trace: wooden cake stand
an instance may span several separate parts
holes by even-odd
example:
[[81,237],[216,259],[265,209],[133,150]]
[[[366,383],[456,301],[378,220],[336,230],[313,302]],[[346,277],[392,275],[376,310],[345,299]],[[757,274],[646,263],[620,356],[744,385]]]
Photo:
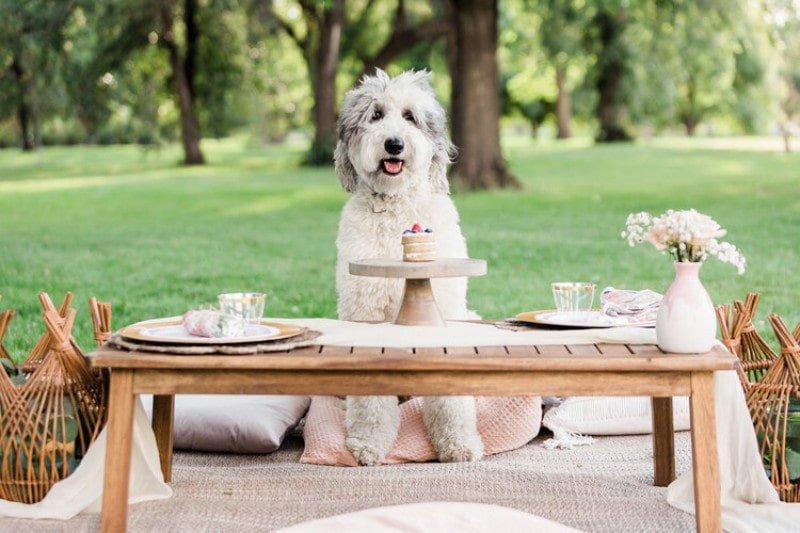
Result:
[[371,277],[405,278],[405,289],[402,303],[394,323],[404,325],[443,326],[445,322],[435,301],[430,280],[432,278],[483,276],[487,273],[486,260],[462,258],[444,258],[426,262],[407,262],[399,260],[381,259],[365,259],[349,263],[349,274]]

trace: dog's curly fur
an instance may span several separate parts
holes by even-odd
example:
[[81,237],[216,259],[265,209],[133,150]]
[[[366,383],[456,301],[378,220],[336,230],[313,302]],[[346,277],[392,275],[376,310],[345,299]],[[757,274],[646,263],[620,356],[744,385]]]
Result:
[[[342,210],[337,240],[337,308],[339,319],[361,321],[393,321],[399,309],[404,289],[402,280],[354,276],[348,270],[351,261],[367,258],[402,259],[401,234],[415,223],[432,229],[436,237],[438,257],[468,258],[466,243],[460,228],[457,210],[450,197],[446,169],[455,150],[448,138],[445,112],[436,100],[427,71],[409,71],[392,78],[379,69],[374,76],[366,77],[345,95],[338,123],[338,140],[335,152],[335,169],[344,189],[353,194]],[[441,461],[472,461],[482,458],[483,446],[477,430],[474,397],[426,397],[423,403],[423,419],[434,450]],[[397,436],[400,421],[397,397],[387,396],[347,397],[345,421],[348,447],[361,465],[377,464],[390,450]],[[445,319],[477,318],[467,307],[467,278],[432,279],[433,293]]]

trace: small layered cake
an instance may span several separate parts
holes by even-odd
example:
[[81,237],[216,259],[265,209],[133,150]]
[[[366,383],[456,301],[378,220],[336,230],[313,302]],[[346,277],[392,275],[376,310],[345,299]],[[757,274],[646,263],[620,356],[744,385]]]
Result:
[[434,261],[436,258],[436,242],[431,229],[427,227],[424,231],[419,224],[414,224],[413,228],[404,231],[401,240],[403,247],[403,261],[410,262],[417,262]]

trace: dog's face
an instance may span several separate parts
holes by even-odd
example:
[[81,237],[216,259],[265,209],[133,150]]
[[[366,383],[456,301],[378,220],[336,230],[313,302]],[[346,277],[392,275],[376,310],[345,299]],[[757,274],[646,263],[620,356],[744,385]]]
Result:
[[364,78],[359,86],[349,91],[345,96],[338,123],[338,141],[335,153],[336,172],[345,190],[351,193],[364,186],[372,192],[389,196],[401,195],[408,188],[427,181],[436,191],[445,192],[449,189],[445,171],[453,148],[447,137],[444,111],[434,96],[428,72],[406,72],[394,78],[379,70],[375,76]]

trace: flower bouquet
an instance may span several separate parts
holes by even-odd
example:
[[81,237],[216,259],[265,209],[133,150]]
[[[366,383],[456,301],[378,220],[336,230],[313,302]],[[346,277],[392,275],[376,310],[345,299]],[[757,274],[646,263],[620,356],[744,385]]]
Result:
[[656,218],[645,212],[629,215],[626,222],[627,228],[621,235],[632,246],[644,242],[650,242],[656,249],[669,254],[678,262],[703,262],[712,255],[723,262],[736,266],[739,274],[745,273],[746,259],[735,246],[727,242],[721,242],[716,239],[725,236],[726,231],[709,216],[691,209],[681,211],[669,210]]
[[661,216],[653,217],[645,211],[628,216],[627,229],[622,232],[622,238],[627,240],[630,247],[643,242],[648,242],[664,253],[670,254],[675,261],[687,263],[701,263],[710,257],[715,257],[724,263],[729,263],[735,266],[741,275],[745,272],[746,260],[737,247],[729,243],[716,240],[728,233],[709,216],[690,209],[686,211],[675,211],[671,209]]

